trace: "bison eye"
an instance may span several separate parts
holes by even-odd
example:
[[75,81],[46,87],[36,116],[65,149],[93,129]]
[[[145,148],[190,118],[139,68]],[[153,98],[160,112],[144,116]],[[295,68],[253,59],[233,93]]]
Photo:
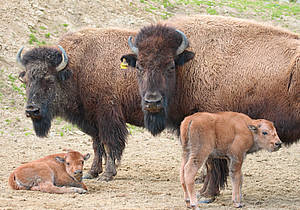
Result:
[[137,63],[136,68],[139,72],[142,72],[143,71],[143,67],[140,67],[142,66],[138,64]]
[[269,133],[264,131],[262,133],[263,135],[267,135]]
[[68,166],[71,164],[68,162],[65,164]]

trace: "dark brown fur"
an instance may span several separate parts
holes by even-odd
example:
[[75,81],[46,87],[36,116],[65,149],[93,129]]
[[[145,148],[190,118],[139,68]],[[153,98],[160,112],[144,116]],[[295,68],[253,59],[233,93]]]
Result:
[[28,100],[26,106],[37,105],[41,108],[42,117],[38,119],[32,118],[36,133],[40,136],[46,136],[51,126],[51,120],[55,117],[59,116],[72,123],[77,125],[81,130],[91,136],[93,140],[94,160],[90,171],[88,177],[97,177],[102,171],[102,157],[107,154],[107,159],[106,170],[102,177],[105,180],[109,180],[116,175],[115,160],[120,161],[122,153],[124,149],[128,132],[126,126],[126,122],[139,126],[143,126],[143,117],[140,104],[140,97],[138,93],[138,88],[136,80],[136,72],[130,68],[127,70],[120,69],[120,60],[115,58],[120,56],[128,51],[126,41],[129,35],[134,35],[134,32],[116,29],[84,29],[77,32],[68,34],[61,38],[59,43],[65,50],[68,56],[69,60],[68,66],[60,72],[55,71],[55,67],[61,62],[61,52],[55,48],[45,47],[35,48],[25,53],[22,60],[26,68],[26,74],[22,73],[21,77],[25,81]]
[[[139,69],[138,77],[140,93],[143,104],[148,93],[153,92],[162,97],[163,109],[156,113],[155,104],[149,105],[155,111],[149,112],[144,107],[145,125],[151,132],[156,134],[166,127],[178,129],[181,121],[186,116],[199,111],[215,112],[228,110],[245,113],[252,118],[261,118],[273,121],[277,129],[280,139],[287,144],[297,142],[300,137],[300,100],[299,96],[300,82],[300,37],[296,34],[283,29],[258,23],[253,21],[217,16],[194,16],[177,18],[163,23],[174,28],[172,33],[175,33],[175,28],[181,30],[189,39],[190,47],[177,57],[172,56],[173,48],[176,44],[171,44],[169,48],[159,51],[151,45],[165,47],[165,43],[170,44],[168,39],[161,33],[159,37],[155,37],[158,32],[154,32],[152,39],[143,39],[141,43],[135,41],[135,46],[149,46],[139,49],[138,55],[126,57],[130,64],[135,64]],[[214,176],[221,173],[219,182],[210,181],[205,191],[212,195],[217,195],[221,186],[226,182],[226,161],[220,159],[218,163],[225,167],[218,167],[210,166],[209,169],[223,169],[222,173],[214,171]],[[185,62],[183,66],[176,65],[176,72],[169,67],[179,58],[183,58],[191,53],[196,54],[191,61]],[[154,26],[146,26],[140,33],[147,31],[147,35],[152,33],[147,30],[156,30]],[[161,29],[162,25],[157,25],[157,29]],[[144,37],[138,33],[137,37]],[[212,164],[216,161],[208,161]],[[159,126],[154,125],[157,121]]]

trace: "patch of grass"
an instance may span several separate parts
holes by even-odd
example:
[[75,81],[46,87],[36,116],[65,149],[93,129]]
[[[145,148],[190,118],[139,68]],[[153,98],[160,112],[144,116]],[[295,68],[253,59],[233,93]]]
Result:
[[16,83],[17,79],[18,78],[11,74],[8,75],[8,80],[11,87],[13,91],[22,96],[25,97],[25,88],[26,88],[25,84],[22,83],[21,85],[17,85]]
[[51,33],[50,35],[50,33],[46,33],[45,36],[46,38],[50,38]]

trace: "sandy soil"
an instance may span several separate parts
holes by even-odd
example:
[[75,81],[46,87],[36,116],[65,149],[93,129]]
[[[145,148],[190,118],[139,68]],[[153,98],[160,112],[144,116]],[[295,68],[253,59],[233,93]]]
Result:
[[[48,44],[54,44],[61,35],[67,31],[73,31],[85,26],[96,27],[108,27],[113,26],[135,28],[161,19],[159,13],[150,13],[145,11],[144,6],[140,1],[121,0],[117,1],[57,0],[34,0],[19,1],[15,0],[7,1],[0,0],[0,126],[0,155],[2,159],[0,175],[0,209],[185,209],[179,178],[179,170],[181,151],[178,139],[170,133],[165,132],[155,138],[143,129],[135,128],[131,132],[116,179],[108,183],[95,180],[85,180],[86,185],[89,189],[88,193],[83,195],[75,194],[56,195],[38,192],[24,191],[12,191],[7,184],[8,176],[13,169],[21,164],[49,154],[61,152],[65,148],[71,148],[84,153],[88,152],[92,153],[92,145],[91,138],[59,118],[54,121],[49,137],[41,139],[34,135],[31,122],[24,114],[24,97],[19,92],[23,90],[20,83],[15,79],[20,70],[14,62],[16,53],[20,46],[33,47],[29,44],[30,34],[34,35],[39,42],[44,41]],[[276,153],[259,152],[248,156],[243,167],[244,176],[243,197],[246,209],[300,209],[300,144],[295,144],[288,148],[285,147]],[[229,179],[228,186],[213,204],[204,204],[200,207],[214,209],[231,209],[231,184]],[[273,21],[274,25],[287,24],[291,30],[299,28],[299,20],[288,17],[284,23]],[[183,8],[176,8],[169,12],[190,14],[200,11],[184,5]],[[85,165],[85,173],[91,167],[92,157]],[[198,184],[196,189],[200,189],[202,184]],[[218,12],[222,13],[222,8],[218,8]]]

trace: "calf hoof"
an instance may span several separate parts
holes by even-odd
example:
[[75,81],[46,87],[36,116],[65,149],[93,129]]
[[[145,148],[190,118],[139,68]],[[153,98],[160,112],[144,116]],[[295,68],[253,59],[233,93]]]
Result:
[[190,204],[190,200],[188,199],[186,199],[185,202],[187,208],[191,208]]
[[107,182],[113,180],[114,175],[111,173],[105,173],[104,171],[104,173],[100,175],[100,177],[96,180],[101,181],[106,181]]
[[93,173],[89,172],[87,174],[82,177],[82,179],[93,179],[98,177],[98,174]]
[[236,208],[242,208],[243,206],[243,204],[241,203],[233,203],[233,206]]
[[196,205],[192,205],[189,207],[193,210],[200,210],[198,206]]
[[87,190],[80,188],[75,188],[74,190],[76,193],[83,194],[87,193]]

